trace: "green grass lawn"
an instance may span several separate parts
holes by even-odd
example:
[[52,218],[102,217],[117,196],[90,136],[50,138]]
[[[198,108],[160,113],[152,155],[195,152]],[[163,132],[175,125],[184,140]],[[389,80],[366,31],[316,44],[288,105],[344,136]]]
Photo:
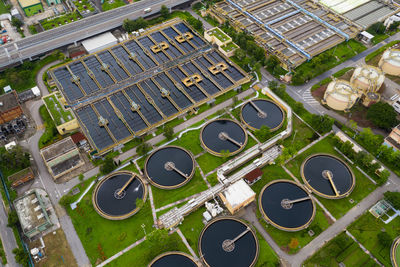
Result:
[[284,140],[282,144],[285,147],[290,146],[294,146],[294,147],[297,151],[306,146],[313,141],[318,138],[318,135],[309,127],[300,120],[297,116],[293,116],[292,118],[292,122],[293,128],[292,135]]
[[217,28],[209,31],[208,30],[208,34],[211,36],[213,36],[220,40],[222,42],[224,42],[230,39],[231,38],[219,29]]
[[105,11],[117,8],[118,7],[124,6],[125,4],[126,3],[122,0],[117,0],[109,1],[111,0],[107,0],[102,4],[102,8],[104,12]]
[[259,252],[258,259],[255,265],[255,267],[276,266],[280,266],[280,262],[278,257],[275,252],[269,245],[257,230],[256,235],[257,236],[259,243]]
[[149,249],[148,243],[146,240],[126,253],[122,255],[113,261],[106,266],[119,267],[133,266],[138,267],[146,267],[154,258],[160,254],[170,251],[180,251],[185,253],[190,254],[186,247],[177,233],[171,234],[168,239],[168,243],[163,247],[156,251]]
[[193,249],[196,253],[198,256],[198,240],[201,232],[205,225],[204,225],[202,221],[203,217],[202,215],[206,210],[204,206],[203,206],[184,218],[183,222],[182,223],[179,227],[186,238],[189,244]]
[[[51,115],[54,121],[57,126],[67,122],[73,119],[74,118],[72,114],[69,110],[65,110],[61,103],[59,102],[57,97],[55,96],[57,95],[50,95],[43,98],[43,99],[49,112]],[[57,106],[58,108],[60,110],[57,110]]]
[[[353,191],[350,196],[342,199],[334,200],[325,199],[318,196],[317,197],[321,202],[330,212],[337,219],[345,215],[348,210],[357,205],[359,202],[373,191],[375,190],[376,186],[355,167],[355,165],[351,165],[350,163],[346,162],[351,168],[356,178],[356,184]],[[312,154],[319,153],[326,153],[331,154],[340,158],[344,160],[340,154],[334,150],[333,140],[331,136],[329,136],[322,140],[287,163],[286,167],[302,182],[300,171],[301,166],[303,162],[306,158]],[[349,199],[353,199],[354,203],[353,204],[349,202]]]
[[400,247],[398,244],[395,251],[395,260],[397,264],[400,264]]
[[225,45],[220,47],[224,50],[224,51],[229,52],[233,50],[238,48],[238,46],[232,42],[229,43]]
[[390,253],[391,246],[383,246],[379,241],[377,235],[384,231],[390,235],[393,240],[399,235],[400,229],[400,217],[398,217],[388,224],[383,223],[380,219],[377,219],[372,215],[368,212],[367,212],[354,222],[347,228],[356,238],[360,242],[385,266],[391,266]]
[[44,133],[43,133],[38,142],[38,145],[40,149],[55,142],[63,138],[62,137],[59,133],[48,111],[45,106],[46,105],[42,105],[39,109],[39,113],[43,121],[44,121],[45,129]]
[[358,244],[349,237],[343,232],[329,242],[319,250],[311,257],[303,263],[303,266],[309,267],[318,266],[339,266],[339,263],[342,262],[347,266],[378,266],[358,245]]
[[79,208],[72,210],[68,207],[68,212],[77,233],[82,243],[88,257],[91,263],[95,264],[98,259],[101,259],[100,246],[106,257],[110,257],[143,237],[144,233],[141,225],[145,223],[145,228],[147,233],[153,230],[152,226],[153,222],[149,200],[147,201],[141,210],[131,218],[119,221],[114,221],[103,218],[94,210],[92,203],[92,194],[94,187],[92,188],[83,198],[79,204]]
[[5,1],[0,1],[0,14],[9,13],[9,11],[5,3]]
[[[221,165],[230,159],[234,157],[235,156],[229,157],[225,160],[221,157],[219,157],[209,154],[210,153],[205,153],[197,158],[196,160],[199,165],[201,168],[204,174],[207,174]],[[254,139],[249,136],[247,144],[244,150],[246,150],[253,146],[257,144],[257,143]]]
[[[18,67],[9,68],[4,71],[0,73],[0,87],[2,88],[6,86],[6,85],[10,85],[13,89],[19,92],[30,89],[36,85],[36,76],[42,67],[52,62],[57,60],[59,55],[55,52],[41,60],[37,60],[30,62],[26,62]],[[4,90],[0,90],[0,94],[4,94]]]
[[89,10],[90,12],[94,12],[95,10],[92,4],[89,0],[76,0],[78,1],[73,1],[74,4],[79,11],[80,12],[87,12]]
[[179,188],[171,190],[166,190],[155,187],[152,187],[153,194],[155,207],[159,208],[184,198],[198,193],[207,189],[207,186],[202,178],[198,169],[196,168],[195,174],[189,182],[183,186]]
[[197,155],[203,151],[200,140],[200,131],[202,130],[198,129],[200,130],[194,130],[184,133],[180,139],[169,144],[182,147],[192,152],[193,155]]
[[252,190],[258,195],[266,184],[274,180],[283,179],[289,180],[293,180],[290,176],[290,175],[286,173],[284,169],[279,165],[267,165],[262,168],[263,174],[261,179],[251,186]]

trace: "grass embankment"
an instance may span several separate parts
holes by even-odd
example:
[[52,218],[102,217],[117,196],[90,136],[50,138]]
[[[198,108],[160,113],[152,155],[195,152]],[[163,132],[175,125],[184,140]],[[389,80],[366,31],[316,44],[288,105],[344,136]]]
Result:
[[45,106],[46,105],[42,105],[39,109],[39,112],[41,117],[44,122],[45,131],[44,132],[40,138],[38,142],[38,145],[40,149],[55,142],[56,141],[61,139],[62,137],[58,132],[57,128],[48,111]]

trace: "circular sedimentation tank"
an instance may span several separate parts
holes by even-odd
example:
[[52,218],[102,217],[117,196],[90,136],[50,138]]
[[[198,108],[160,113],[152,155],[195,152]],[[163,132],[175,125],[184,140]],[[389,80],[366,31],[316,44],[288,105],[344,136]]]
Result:
[[308,227],[311,223],[315,215],[315,205],[309,194],[301,185],[289,180],[276,180],[267,184],[262,190],[259,197],[259,206],[265,220],[278,229],[286,231],[298,231]]
[[220,217],[207,224],[200,234],[199,243],[199,254],[206,266],[219,267],[231,266],[240,267],[245,267],[254,266],[257,260],[258,254],[258,241],[254,232],[247,224],[235,218],[229,217]]
[[148,266],[149,267],[198,267],[198,265],[192,257],[182,252],[175,251],[173,252],[167,252],[162,254],[158,256],[154,259],[152,261]]
[[284,119],[284,113],[280,106],[273,102],[269,100],[263,99],[255,99],[249,101],[242,106],[240,115],[243,123],[248,127],[253,130],[258,130],[264,125],[268,127],[272,132],[278,129],[282,126]]
[[238,123],[232,120],[228,119],[218,119],[208,122],[202,129],[200,135],[200,139],[203,146],[208,152],[214,155],[219,156],[223,156],[223,151],[228,152],[227,154],[230,156],[238,153],[244,148],[247,143],[247,134],[244,128]]
[[136,205],[137,199],[141,199],[145,202],[147,195],[147,190],[144,182],[138,174],[127,171],[118,171],[107,176],[98,183],[94,190],[92,200],[94,207],[98,214],[105,218],[113,220],[122,220],[130,217],[140,210]]
[[400,265],[400,237],[397,237],[394,241],[391,248],[391,261],[393,266],[395,267],[399,267]]
[[195,171],[195,161],[193,155],[188,151],[180,147],[174,146],[167,146],[154,151],[147,159],[144,169],[145,174],[152,185],[162,189],[174,189],[182,186],[189,182],[193,176]]
[[307,187],[308,187],[319,196],[331,199],[339,199],[348,196],[354,188],[355,184],[355,178],[349,166],[342,160],[334,156],[326,154],[314,154],[307,158],[303,163],[301,167],[301,175],[303,180]]

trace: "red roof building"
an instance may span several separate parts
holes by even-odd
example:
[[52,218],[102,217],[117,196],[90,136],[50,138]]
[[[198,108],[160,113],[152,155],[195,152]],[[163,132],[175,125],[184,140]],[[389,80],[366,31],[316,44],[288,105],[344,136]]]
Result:
[[263,173],[261,169],[257,168],[245,175],[245,177],[244,177],[246,182],[251,185],[258,181],[262,177]]
[[80,132],[78,132],[72,135],[71,136],[72,139],[75,144],[78,144],[80,141],[85,140],[86,140],[86,137]]

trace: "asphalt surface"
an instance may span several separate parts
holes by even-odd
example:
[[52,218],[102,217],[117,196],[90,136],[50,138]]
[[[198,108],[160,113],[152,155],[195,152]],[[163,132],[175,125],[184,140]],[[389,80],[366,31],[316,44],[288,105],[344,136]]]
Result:
[[[31,58],[44,53],[58,48],[87,38],[121,26],[124,19],[135,19],[139,17],[155,15],[154,14],[160,11],[162,5],[172,8],[185,3],[190,2],[190,0],[143,0],[105,12],[100,13],[81,20],[30,36],[18,41],[12,42],[1,46],[0,51],[0,69],[25,59]],[[143,10],[147,8],[152,8],[151,12],[145,14]]]
[[6,266],[14,267],[15,266],[20,266],[22,265],[16,263],[14,256],[12,252],[13,249],[18,247],[13,233],[12,228],[7,227],[8,222],[6,218],[8,218],[3,205],[0,205],[0,218],[4,218],[0,220],[0,233],[1,239],[6,256],[7,262]]

